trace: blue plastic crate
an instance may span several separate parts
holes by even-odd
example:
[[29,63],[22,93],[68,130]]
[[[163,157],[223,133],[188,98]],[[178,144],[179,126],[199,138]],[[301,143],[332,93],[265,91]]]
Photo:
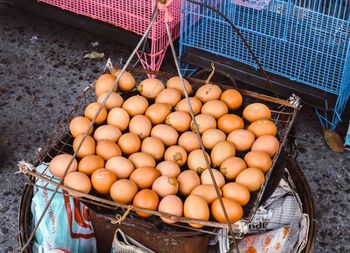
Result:
[[[296,81],[295,85],[302,83],[336,95],[338,99],[331,119],[327,114],[319,114],[323,125],[334,129],[341,119],[341,115],[344,109],[350,93],[350,2],[346,0],[236,0],[204,0],[203,2],[215,7],[227,16],[240,30],[245,37],[262,64],[267,71]],[[257,68],[255,63],[240,39],[228,24],[217,14],[207,9],[199,7],[183,0],[183,7],[180,43],[180,55],[183,51],[183,47],[199,49],[237,61],[248,65]],[[237,4],[239,2],[267,3],[262,9]]]

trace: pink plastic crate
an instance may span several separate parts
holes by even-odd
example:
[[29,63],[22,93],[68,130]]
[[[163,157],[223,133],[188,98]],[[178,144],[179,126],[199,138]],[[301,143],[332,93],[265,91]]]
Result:
[[[142,35],[146,29],[151,19],[152,13],[157,1],[155,0],[37,0],[40,2],[46,3],[77,14],[82,15],[101,21],[108,23],[140,35]],[[163,13],[160,13],[155,23],[148,36],[151,42],[150,51],[142,55],[139,51],[138,56],[141,63],[145,69],[155,70],[159,70],[168,46],[169,46],[169,42],[167,38],[166,31],[163,21]],[[181,0],[173,0],[173,1],[168,8],[174,19],[170,24],[173,39],[177,39],[180,31],[180,22]]]

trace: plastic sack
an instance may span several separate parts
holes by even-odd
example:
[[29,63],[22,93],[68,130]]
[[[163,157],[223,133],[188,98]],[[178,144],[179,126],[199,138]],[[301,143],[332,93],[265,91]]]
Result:
[[282,179],[278,187],[274,192],[270,198],[265,201],[257,210],[254,215],[252,220],[247,224],[249,230],[245,233],[249,234],[262,232],[268,230],[276,229],[290,224],[294,224],[299,222],[302,216],[302,207],[301,202],[296,192],[293,191],[286,180]]
[[239,242],[238,246],[241,252],[257,253],[259,252],[270,253],[274,253],[291,252],[294,246],[293,241],[294,240],[290,240],[291,234],[290,227],[286,226],[287,227],[282,227],[278,229],[272,230],[265,233],[247,236]]
[[111,253],[155,253],[155,252],[149,249],[124,233],[119,229],[117,229],[114,236]]
[[[306,245],[309,225],[309,219],[308,215],[302,213],[302,205],[298,194],[293,190],[294,184],[289,175],[287,178],[281,180],[278,187],[268,200],[259,207],[256,212],[250,223],[241,222],[242,234],[247,234],[244,238],[238,242],[238,247],[241,253],[270,253],[301,252]],[[230,248],[230,240],[226,237],[217,237],[211,241],[212,246],[219,243],[219,252],[224,253],[228,252]],[[216,232],[224,235],[228,235],[228,229],[221,229]],[[288,171],[286,171],[288,176]]]
[[[33,252],[38,253],[56,252],[73,253],[79,252],[90,253],[97,253],[96,240],[91,222],[88,215],[88,208],[78,200],[62,194],[62,190],[59,189],[38,228],[35,234],[35,239],[32,248]],[[33,219],[33,225],[36,224],[53,193],[54,186],[49,184],[42,180],[38,180],[34,189],[31,208]],[[41,165],[36,168],[37,171],[42,172],[47,169],[47,165]],[[49,189],[41,188],[37,186],[44,186]],[[44,172],[49,175],[49,170]]]

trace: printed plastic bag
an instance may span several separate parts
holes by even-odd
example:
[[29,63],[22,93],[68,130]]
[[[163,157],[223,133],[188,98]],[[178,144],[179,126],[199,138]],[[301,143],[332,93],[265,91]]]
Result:
[[[242,222],[239,224],[243,234],[247,235],[237,243],[241,253],[290,253],[301,252],[305,246],[307,242],[308,229],[310,224],[308,215],[302,213],[302,205],[298,194],[293,190],[294,184],[289,175],[286,179],[281,180],[278,187],[268,200],[259,207],[250,223],[246,223]],[[230,240],[226,237],[215,237],[210,244],[215,245],[218,241],[219,245],[219,252],[224,253],[228,252],[230,248]],[[228,229],[221,229],[216,232],[224,235],[228,235]]]
[[275,253],[290,252],[294,245],[289,243],[294,241],[288,239],[291,234],[290,227],[286,226],[278,229],[272,230],[262,234],[251,235],[246,237],[239,242],[238,246],[241,252],[257,253],[258,252],[271,253]]
[[[92,225],[89,218],[87,207],[74,198],[62,194],[61,189],[55,196],[38,229],[35,233],[35,238],[32,249],[36,253],[58,252],[71,253],[81,252],[88,253],[97,253],[96,241]],[[36,224],[52,195],[52,191],[55,187],[39,179],[35,185],[31,208],[33,219],[33,225]],[[36,170],[41,172],[47,168],[47,165],[41,165],[36,168]],[[49,189],[41,188],[37,186],[44,186]],[[44,171],[48,174],[49,172]]]
[[248,234],[256,233],[279,228],[291,224],[298,223],[302,216],[302,208],[301,203],[297,194],[289,187],[287,182],[283,178],[279,185],[279,186],[268,200],[258,208],[251,222],[247,224],[248,226]]

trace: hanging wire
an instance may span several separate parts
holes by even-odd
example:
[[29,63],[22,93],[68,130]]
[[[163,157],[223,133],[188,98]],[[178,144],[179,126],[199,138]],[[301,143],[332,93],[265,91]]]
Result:
[[147,37],[154,23],[156,18],[158,15],[158,10],[156,6],[152,18],[148,27],[135,48],[129,57],[126,63],[120,72],[101,104],[89,126],[89,127],[84,134],[82,139],[79,144],[76,151],[74,153],[63,174],[55,188],[49,200],[44,209],[30,235],[25,245],[20,250],[20,252],[24,252],[28,246],[29,246],[35,235],[35,233],[39,227],[43,219],[53,200],[60,187],[63,183],[63,180],[68,171],[68,170],[76,157],[83,144],[94,124],[102,109],[105,105],[109,97],[118,84],[119,80],[130,64],[133,58],[140,47]]
[[[137,59],[135,63],[134,63],[132,68],[135,68],[141,60],[145,54],[145,49],[148,42],[146,37],[142,45],[142,49],[141,47],[139,58],[138,56]],[[156,11],[157,13],[158,9],[159,8],[154,8],[152,15],[153,18],[155,14]],[[148,38],[148,35],[147,36]]]
[[225,220],[227,222],[229,231],[232,237],[232,239],[236,252],[239,253],[239,251],[238,247],[230,221],[225,207],[222,198],[220,194],[220,190],[215,179],[207,154],[205,150],[201,136],[200,137],[199,129],[193,110],[186,88],[179,64],[177,60],[176,52],[173,44],[170,29],[169,24],[165,22],[168,37],[172,53],[177,70],[180,80],[190,112],[191,117],[194,125],[195,132],[199,141],[202,152],[212,181],[217,195],[218,197],[219,202],[224,214]]
[[[193,110],[192,106],[190,102],[189,95],[187,91],[181,71],[172,38],[169,24],[169,20],[165,20],[164,24],[166,28],[168,39],[174,62],[180,79],[181,84],[187,103],[193,123],[195,132],[197,136],[208,170],[212,181],[222,210],[230,233],[232,237],[233,244],[236,252],[239,253],[238,245],[237,244],[228,214],[220,194],[220,190],[215,179],[207,154],[204,147],[202,139],[200,135],[199,129]],[[165,12],[167,7],[161,9]],[[230,251],[233,251],[231,247]]]
[[258,58],[253,51],[250,46],[246,39],[242,34],[239,29],[235,26],[229,18],[228,18],[221,12],[217,9],[211,6],[204,3],[193,0],[185,0],[189,2],[211,10],[217,14],[221,17],[227,22],[240,38],[258,66],[266,80],[267,83],[270,89],[274,94],[275,98],[279,98],[278,94],[275,89],[269,77],[265,71]]

